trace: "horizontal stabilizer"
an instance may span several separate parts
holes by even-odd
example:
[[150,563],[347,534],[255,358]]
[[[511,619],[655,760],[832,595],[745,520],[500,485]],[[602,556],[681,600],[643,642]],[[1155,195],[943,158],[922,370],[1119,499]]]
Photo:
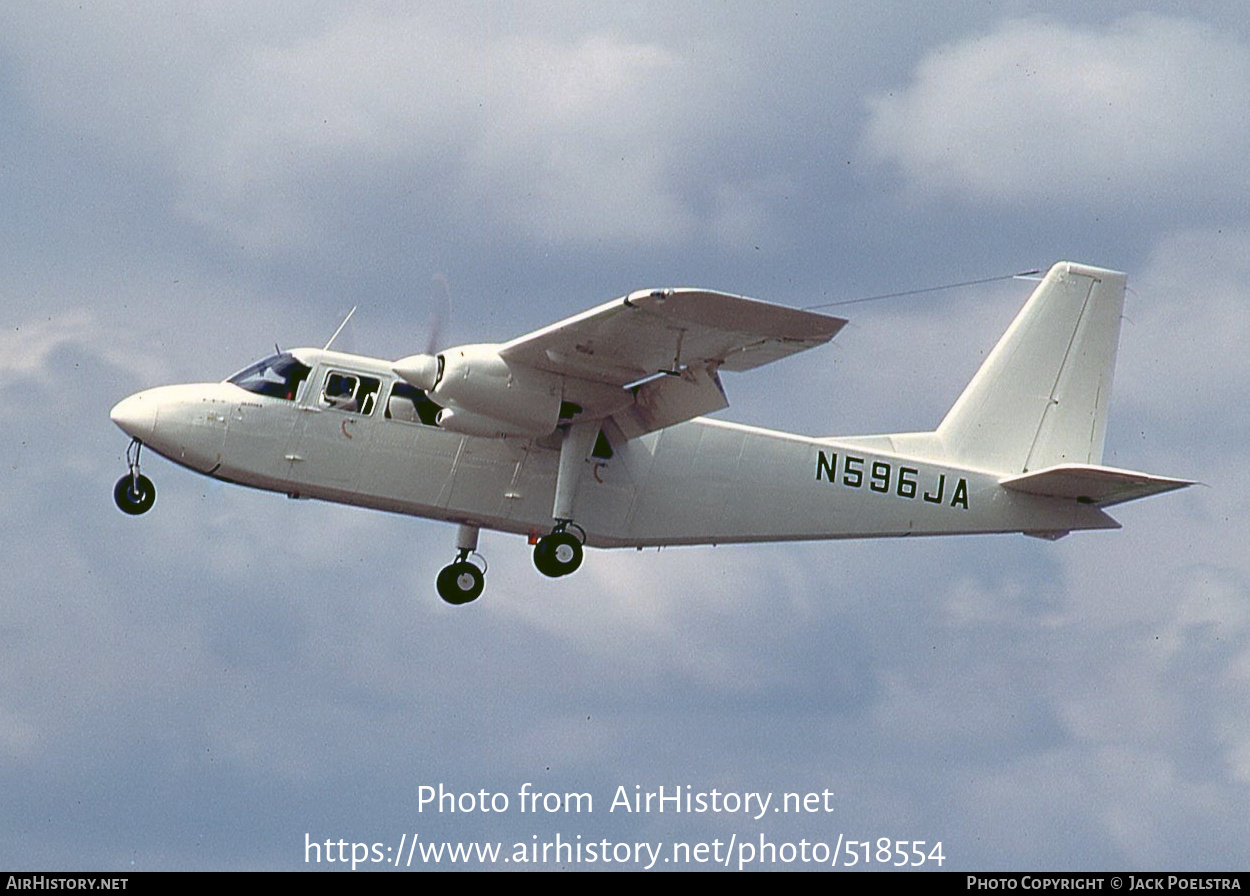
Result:
[[1012,490],[1040,496],[1073,499],[1083,503],[1106,507],[1194,485],[1193,481],[1155,476],[1139,472],[1087,464],[1064,464],[1049,467],[1042,470],[1000,480],[1002,486]]

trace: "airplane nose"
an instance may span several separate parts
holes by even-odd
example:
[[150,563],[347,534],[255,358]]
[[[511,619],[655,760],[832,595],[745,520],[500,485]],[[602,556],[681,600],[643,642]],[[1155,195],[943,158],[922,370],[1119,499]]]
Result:
[[154,432],[157,413],[157,403],[152,396],[142,392],[127,397],[115,405],[110,412],[110,419],[127,434],[142,441],[150,438]]

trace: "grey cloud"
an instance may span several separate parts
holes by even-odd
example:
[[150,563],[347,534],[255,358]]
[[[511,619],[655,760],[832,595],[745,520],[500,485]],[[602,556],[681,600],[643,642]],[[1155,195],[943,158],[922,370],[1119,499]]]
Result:
[[[7,197],[27,212],[5,220],[0,458],[4,458],[0,678],[0,776],[5,867],[302,867],[303,834],[373,840],[418,827],[428,836],[529,838],[556,829],[593,836],[757,836],[762,827],[701,818],[435,818],[415,812],[415,787],[588,789],[605,802],[618,783],[837,791],[834,825],[944,840],[948,868],[1228,867],[1242,856],[1249,824],[1246,669],[1243,316],[1247,220],[1235,201],[1178,216],[1172,188],[1142,191],[1130,204],[1104,186],[1100,136],[1146,123],[1141,98],[1161,89],[1131,56],[1151,52],[1196,74],[1171,86],[1176,147],[1113,173],[1119,187],[1193,161],[1193,196],[1242,196],[1242,169],[1215,166],[1243,146],[1237,120],[1207,125],[1208,70],[1222,65],[1237,88],[1244,42],[1189,19],[1124,19],[1109,27],[1081,9],[1049,23],[985,23],[961,4],[904,17],[849,4],[730,9],[500,5],[410,10],[387,4],[263,8],[45,4],[0,12],[5,63]],[[278,341],[321,345],[353,303],[360,351],[400,356],[421,343],[426,307],[405,302],[442,269],[453,287],[452,341],[512,337],[641,285],[706,285],[804,305],[1047,265],[1070,252],[1079,260],[1129,268],[1131,288],[1109,435],[1109,462],[1212,484],[1116,510],[1126,529],[1047,542],[1003,537],[592,553],[579,575],[551,583],[535,573],[523,540],[484,532],[488,595],[458,612],[436,600],[431,579],[452,553],[448,526],[240,490],[150,459],[160,498],[148,518],[126,519],[110,505],[126,442],[106,416],[122,394],[165,381],[219,379]],[[1028,292],[1027,284],[857,306],[833,347],[728,381],[732,419],[814,433],[930,428],[947,408]],[[1107,204],[1077,222],[1042,215],[1001,120],[975,121],[949,94],[970,83],[992,110],[1019,99],[1083,154],[1038,158]],[[880,160],[902,172],[908,189],[890,195],[855,142],[907,114],[919,116]],[[979,61],[1026,48],[1026,33],[1050,35],[1034,77],[981,84]],[[1086,91],[1055,74],[1065,47],[1107,75]],[[987,142],[963,165],[926,142],[934,135]],[[829,822],[782,817],[766,833],[812,840]],[[1095,101],[1118,82],[1125,108],[1110,120]]]

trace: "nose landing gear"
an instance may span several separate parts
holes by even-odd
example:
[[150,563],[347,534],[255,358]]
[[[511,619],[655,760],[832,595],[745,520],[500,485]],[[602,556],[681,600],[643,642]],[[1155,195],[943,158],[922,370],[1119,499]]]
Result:
[[117,506],[121,511],[129,515],[141,515],[151,509],[156,500],[156,490],[151,480],[139,472],[139,458],[143,443],[134,438],[127,450],[127,460],[130,471],[119,479],[114,488],[114,499]]

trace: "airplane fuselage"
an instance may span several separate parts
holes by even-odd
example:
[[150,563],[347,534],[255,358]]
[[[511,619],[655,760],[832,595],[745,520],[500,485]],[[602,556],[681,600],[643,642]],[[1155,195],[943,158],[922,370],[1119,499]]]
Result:
[[[875,447],[880,438],[818,439],[701,418],[629,440],[611,439],[607,457],[588,457],[578,478],[574,511],[591,547],[620,547],[1024,531],[1051,532],[1118,526],[1097,507],[1005,490],[998,474],[939,464]],[[299,351],[313,369],[294,400],[252,393],[230,382],[163,387],[143,392],[119,406],[114,417],[131,418],[127,431],[170,460],[214,478],[265,490],[534,536],[549,528],[560,451],[542,439],[469,437],[389,414],[389,395],[399,381],[387,361],[313,350]],[[380,381],[368,413],[325,405],[318,387],[336,371]]]

